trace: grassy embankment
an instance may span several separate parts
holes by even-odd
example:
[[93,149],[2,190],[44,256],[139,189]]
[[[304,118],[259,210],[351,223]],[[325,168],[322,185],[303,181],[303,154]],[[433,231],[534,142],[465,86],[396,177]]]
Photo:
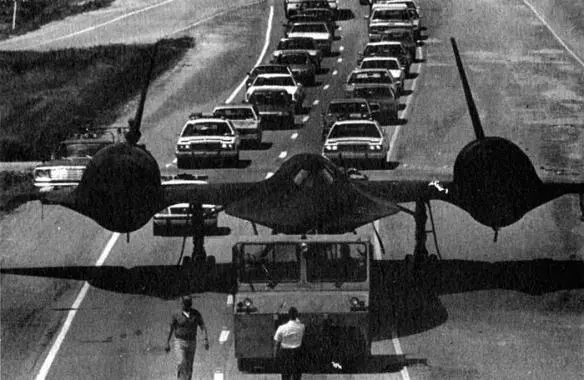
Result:
[[[111,124],[119,116],[122,106],[139,93],[147,72],[152,45],[112,45],[81,49],[69,49],[45,52],[0,52],[0,149],[0,161],[31,160],[42,160],[47,158],[58,143],[84,126],[101,126]],[[194,44],[191,38],[162,40],[157,51],[154,77],[175,65]],[[31,189],[30,176],[13,174],[0,177],[0,198],[5,198],[10,192]],[[15,187],[19,183],[18,178],[25,178],[24,182]]]
[[14,11],[14,0],[0,0],[0,40],[8,38],[11,35],[19,35],[37,29],[47,23],[73,15],[109,6],[115,0],[38,0],[18,1],[16,20],[16,27],[13,31],[12,26]]

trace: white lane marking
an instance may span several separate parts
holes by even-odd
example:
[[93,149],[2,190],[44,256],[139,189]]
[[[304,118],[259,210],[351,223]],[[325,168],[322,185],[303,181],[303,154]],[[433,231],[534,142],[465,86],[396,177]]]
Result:
[[[174,0],[167,0],[160,3],[154,4],[128,13],[117,17],[113,19],[81,30],[76,32],[71,33],[67,35],[61,36],[51,40],[45,41],[29,48],[31,49],[65,39],[89,32],[100,28],[137,14],[142,13],[147,11],[167,4],[176,1]],[[14,41],[16,40],[8,40],[3,43],[0,46]]]
[[287,151],[284,151],[280,153],[278,157],[281,159],[284,159],[287,155]]
[[226,303],[228,305],[232,305],[234,301],[234,299],[233,295],[229,294],[231,295],[228,295]]
[[226,342],[228,338],[230,331],[228,330],[222,330],[219,337],[219,342],[222,344]]
[[171,163],[169,163],[165,165],[165,168],[168,168],[174,164]]
[[337,69],[336,71],[335,69],[332,73],[332,75],[337,75],[338,73]]
[[314,100],[312,104],[314,105],[318,105],[320,101],[318,100],[320,99],[315,99],[317,100]]
[[325,84],[327,85],[323,86],[323,90],[327,90],[330,86],[329,84]]
[[222,372],[220,371],[216,371],[214,374],[213,380],[224,380],[224,376]]
[[175,164],[177,163],[177,158],[173,159],[172,163]]
[[551,27],[545,20],[537,11],[527,0],[522,0],[524,4],[532,10],[532,11],[538,18],[550,31],[555,38],[564,48],[580,65],[584,67],[584,61],[573,52],[569,47],[559,36]]
[[340,31],[342,31],[342,26],[339,25],[337,29]]
[[[58,335],[53,344],[39,372],[35,379],[38,380],[43,380],[45,379],[56,356],[66,336],[68,331],[72,324],[74,318],[89,289],[89,283],[86,281],[77,296]],[[96,268],[102,266],[115,244],[121,233],[112,233],[112,234],[102,253],[95,264]]]
[[343,58],[338,58],[337,61],[339,63],[341,63],[343,60]]
[[296,132],[291,135],[291,139],[293,139],[293,140],[297,138],[298,137],[298,133]]
[[306,123],[309,119],[311,117],[307,116],[304,116],[302,120],[302,123]]
[[[395,330],[395,328],[392,332],[392,343],[393,343],[396,354],[396,355],[400,356],[403,355],[403,352]],[[401,375],[404,380],[410,380],[409,373],[406,366],[404,366],[400,372]]]
[[[274,12],[274,6],[270,6],[270,11],[266,33],[266,36],[263,48],[258,59],[254,65],[254,67],[261,63],[266,53],[269,46],[270,38],[272,27]],[[227,104],[231,103],[235,97],[243,87],[248,79],[248,75],[247,74],[239,85],[229,97],[226,101]]]
[[265,179],[269,179],[270,177],[274,175],[274,173],[272,172],[268,172],[265,177]]
[[344,50],[344,46],[340,46],[339,49],[340,52],[343,52]]

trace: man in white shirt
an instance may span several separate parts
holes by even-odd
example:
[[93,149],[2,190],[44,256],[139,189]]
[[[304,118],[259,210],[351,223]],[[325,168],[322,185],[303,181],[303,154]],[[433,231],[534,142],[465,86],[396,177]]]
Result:
[[274,336],[275,345],[274,350],[274,357],[277,358],[283,380],[288,379],[297,380],[301,379],[301,360],[300,353],[305,327],[298,318],[298,312],[295,307],[291,307],[288,312],[289,322],[279,326]]

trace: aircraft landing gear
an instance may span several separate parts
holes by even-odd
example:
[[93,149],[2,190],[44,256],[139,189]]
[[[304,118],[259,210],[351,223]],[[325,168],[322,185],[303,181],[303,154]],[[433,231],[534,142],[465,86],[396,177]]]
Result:
[[[415,246],[413,255],[406,255],[405,262],[408,269],[412,269],[414,273],[418,273],[428,265],[436,262],[438,258],[441,258],[436,235],[433,217],[430,204],[420,198],[416,203],[414,214],[415,226]],[[427,236],[428,232],[432,234],[434,239],[437,255],[430,255],[426,247]],[[431,229],[426,231],[426,227],[428,218],[427,209],[430,215]]]

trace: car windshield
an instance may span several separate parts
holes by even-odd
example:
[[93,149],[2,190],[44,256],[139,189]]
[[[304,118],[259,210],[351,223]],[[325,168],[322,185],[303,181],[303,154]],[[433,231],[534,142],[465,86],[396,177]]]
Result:
[[333,126],[328,137],[329,138],[337,138],[356,137],[381,138],[380,131],[379,131],[375,124],[371,123],[345,123],[341,124],[337,124]]
[[390,88],[385,86],[378,86],[376,87],[370,87],[358,88],[354,90],[353,95],[354,97],[367,98],[378,98],[393,97],[393,93],[392,93]]
[[396,45],[369,45],[364,49],[363,56],[367,57],[368,56],[397,56],[402,53],[400,45],[394,44]]
[[287,55],[282,55],[278,58],[278,62],[283,64],[294,65],[302,65],[307,64],[309,63],[309,59],[306,55],[300,54],[291,54]]
[[229,136],[233,134],[229,126],[226,122],[198,122],[196,123],[192,123],[187,125],[184,130],[181,136],[183,137],[196,136]]
[[371,19],[374,20],[408,20],[408,13],[402,10],[386,9],[378,9],[373,12]]
[[59,150],[58,148],[57,156],[61,158],[86,157],[91,157],[97,153],[100,149],[111,144],[103,142],[99,143],[84,142],[82,143],[69,143],[60,145]]
[[298,282],[300,279],[300,264],[299,245],[292,243],[240,243],[237,246],[239,256],[241,260],[239,268],[239,281],[243,283],[271,283],[275,285],[281,282]]
[[251,119],[255,119],[254,112],[249,108],[223,108],[215,110],[214,115],[216,117],[224,117],[228,119],[238,120]]
[[278,74],[287,74],[289,73],[287,67],[283,66],[277,66],[273,65],[275,66],[258,66],[253,69],[250,74],[250,76],[254,77],[261,74],[271,73]]
[[340,114],[361,113],[369,113],[368,108],[366,103],[360,102],[356,102],[352,103],[346,102],[348,103],[331,103],[328,109],[328,113],[335,114]]
[[305,49],[310,50],[315,50],[316,48],[313,39],[287,39],[289,40],[280,41],[277,48],[279,50],[292,50],[296,49],[303,50]]
[[392,83],[392,78],[387,71],[374,71],[376,72],[356,73],[352,73],[348,80],[349,85],[350,84],[385,83]]
[[389,70],[399,70],[400,68],[398,62],[394,60],[387,60],[377,59],[375,60],[364,60],[361,64],[361,68],[366,69],[377,69],[381,68]]
[[291,33],[327,33],[328,31],[325,25],[323,24],[295,24],[297,25],[293,25],[291,29]]
[[289,97],[287,93],[283,92],[274,92],[256,91],[249,97],[249,101],[254,104],[259,105],[283,106],[287,105],[289,101]]
[[362,282],[367,280],[367,261],[366,246],[362,243],[311,243],[307,245],[305,256],[307,268],[307,278],[308,282],[334,282],[340,285],[345,282]]
[[261,77],[257,77],[252,86],[293,86],[295,85],[292,77],[288,76],[269,77],[265,77],[259,76]]

